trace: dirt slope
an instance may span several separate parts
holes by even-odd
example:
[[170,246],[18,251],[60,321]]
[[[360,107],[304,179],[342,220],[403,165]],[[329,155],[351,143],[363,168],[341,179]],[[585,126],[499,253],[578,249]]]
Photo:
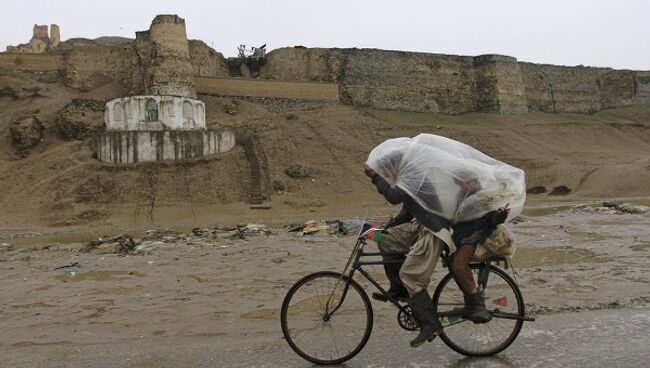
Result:
[[[56,127],[57,113],[74,98],[88,98],[103,101],[125,92],[110,83],[83,93],[71,89],[58,82],[58,76],[45,74],[5,74],[0,77],[0,176],[0,227],[113,226],[189,225],[193,223],[228,222],[250,219],[281,222],[308,217],[333,217],[374,214],[390,210],[369,184],[360,168],[372,147],[388,138],[429,132],[461,140],[499,159],[524,168],[528,174],[528,186],[542,185],[549,188],[565,184],[574,190],[572,196],[587,197],[648,196],[650,190],[650,106],[638,106],[606,111],[594,115],[533,113],[520,115],[468,114],[451,116],[431,113],[392,112],[358,108],[331,103],[317,103],[262,99],[248,100],[200,96],[206,103],[209,125],[235,128],[253,136],[268,167],[267,183],[273,208],[267,212],[248,210],[249,166],[241,147],[213,159],[179,165],[161,164],[120,168],[104,165],[92,158],[91,139],[65,140]],[[43,140],[26,155],[19,155],[11,143],[9,124],[17,119],[33,114],[43,121],[45,132]],[[297,165],[303,170],[304,178],[291,178],[284,171]]]

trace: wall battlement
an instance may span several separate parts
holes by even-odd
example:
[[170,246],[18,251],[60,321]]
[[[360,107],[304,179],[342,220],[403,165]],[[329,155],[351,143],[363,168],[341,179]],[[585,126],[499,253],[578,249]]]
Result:
[[[381,109],[456,114],[468,112],[525,113],[530,111],[590,113],[609,108],[650,103],[650,71],[615,70],[610,68],[546,65],[521,62],[513,57],[501,55],[462,56],[370,49],[280,48],[266,54],[266,61],[254,81],[230,77],[228,65],[222,55],[201,42],[187,40],[184,20],[176,15],[158,15],[152,22],[149,31],[136,32],[136,40],[118,45],[107,45],[89,41],[84,44],[64,42],[65,47],[59,47],[44,54],[0,53],[0,70],[59,71],[69,86],[83,90],[89,90],[110,80],[120,83],[131,95],[156,94],[196,98],[197,86],[200,93],[248,97],[271,97],[338,101],[344,104]],[[59,42],[58,26],[52,25],[48,36],[50,44]],[[36,44],[48,27],[34,29]]]

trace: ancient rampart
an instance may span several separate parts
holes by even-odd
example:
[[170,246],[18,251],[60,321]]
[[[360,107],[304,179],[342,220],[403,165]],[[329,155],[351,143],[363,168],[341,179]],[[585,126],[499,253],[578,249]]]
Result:
[[[173,94],[192,95],[195,84],[198,93],[228,96],[292,98],[337,101],[346,104],[384,109],[455,114],[467,112],[519,113],[531,111],[589,113],[608,108],[650,103],[650,71],[635,71],[577,66],[572,67],[526,63],[507,56],[485,55],[475,57],[365,49],[282,48],[271,52],[256,79],[230,78],[224,57],[200,41],[187,42],[188,55],[182,46],[173,42],[173,33],[185,31],[180,25],[163,23],[162,33],[151,39],[149,32],[139,32],[137,40],[118,45],[106,45],[89,42],[79,44],[63,43],[56,51],[43,54],[22,54],[0,53],[0,69],[19,70],[30,72],[60,71],[67,85],[84,91],[112,81],[121,84],[128,94],[145,94],[164,81],[164,85],[178,87]],[[162,60],[158,60],[160,50],[170,53]]]

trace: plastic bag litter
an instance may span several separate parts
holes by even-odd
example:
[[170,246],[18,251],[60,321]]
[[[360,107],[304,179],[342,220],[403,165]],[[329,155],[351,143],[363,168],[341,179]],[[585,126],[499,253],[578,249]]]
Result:
[[522,170],[494,159],[466,144],[447,138],[430,134],[421,134],[413,138],[396,138],[385,141],[372,150],[367,161],[368,165],[380,175],[392,186],[396,186],[404,190],[425,209],[455,223],[479,218],[489,212],[508,205],[511,209],[508,221],[521,213],[525,200],[525,174]]
[[516,250],[516,247],[514,243],[512,232],[503,224],[499,224],[491,235],[487,238],[485,242],[477,246],[472,260],[476,262],[481,262],[491,256],[501,256],[509,258],[513,257]]

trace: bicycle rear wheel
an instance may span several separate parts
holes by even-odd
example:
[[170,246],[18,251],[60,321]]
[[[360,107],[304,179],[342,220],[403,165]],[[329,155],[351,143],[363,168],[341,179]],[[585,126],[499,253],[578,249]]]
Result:
[[[514,281],[501,269],[488,265],[488,281],[484,291],[486,308],[492,313],[493,319],[489,323],[481,324],[475,324],[456,315],[448,318],[443,318],[444,332],[440,337],[452,349],[464,355],[471,356],[492,356],[506,349],[517,337],[523,324],[522,319],[525,315],[525,308],[520,290]],[[453,280],[453,276],[450,272],[442,279],[435,292],[433,298],[434,307],[438,313],[444,315],[457,308],[462,308],[464,304],[463,293]],[[479,270],[484,266],[478,264],[470,266],[476,280]]]
[[[284,336],[291,348],[304,359],[317,364],[339,364],[352,358],[362,349],[369,339],[372,330],[373,320],[372,308],[367,295],[357,282],[335,272],[324,271],[307,275],[292,286],[284,298],[281,309],[281,325]],[[337,309],[328,318],[326,310],[330,311],[339,304]]]

